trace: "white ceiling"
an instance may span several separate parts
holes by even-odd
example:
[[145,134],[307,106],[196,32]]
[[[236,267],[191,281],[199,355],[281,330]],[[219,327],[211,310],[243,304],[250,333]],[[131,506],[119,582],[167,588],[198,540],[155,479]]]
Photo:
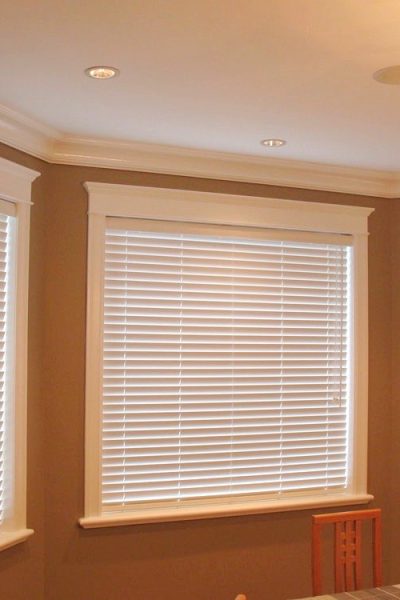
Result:
[[[385,170],[399,170],[400,164],[400,87],[377,84],[371,74],[382,67],[400,63],[400,0],[84,0],[2,0],[0,15],[0,103],[32,117],[68,135],[181,146],[191,148]],[[92,81],[84,75],[84,69],[95,64],[113,65],[121,69],[120,77],[107,81]],[[266,150],[258,142],[267,136],[287,139],[288,145],[278,150]]]

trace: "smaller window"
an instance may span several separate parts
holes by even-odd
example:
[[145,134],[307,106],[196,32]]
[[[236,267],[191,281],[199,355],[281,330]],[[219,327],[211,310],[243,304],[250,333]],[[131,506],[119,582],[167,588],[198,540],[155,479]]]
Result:
[[28,277],[30,204],[31,183],[40,174],[5,160],[0,159],[0,551],[28,538],[34,532],[26,527],[26,408]]

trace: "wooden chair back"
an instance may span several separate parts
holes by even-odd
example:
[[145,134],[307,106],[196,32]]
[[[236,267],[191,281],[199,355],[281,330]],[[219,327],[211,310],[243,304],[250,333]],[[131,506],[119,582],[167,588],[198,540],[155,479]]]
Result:
[[382,558],[381,525],[381,509],[370,509],[317,515],[312,515],[312,575],[313,595],[322,595],[322,584],[321,527],[326,524],[333,524],[335,529],[334,571],[335,593],[362,589],[362,521],[372,520],[373,570],[373,583],[374,587],[382,586]]

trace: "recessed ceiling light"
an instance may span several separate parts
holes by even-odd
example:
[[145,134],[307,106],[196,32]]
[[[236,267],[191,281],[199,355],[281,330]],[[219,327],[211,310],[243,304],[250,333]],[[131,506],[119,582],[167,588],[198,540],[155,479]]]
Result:
[[282,139],[265,139],[260,142],[263,146],[270,148],[273,148],[280,147],[286,144],[286,141]]
[[94,66],[86,69],[85,71],[86,75],[92,78],[97,79],[109,79],[114,77],[119,74],[119,70],[113,67],[105,66]]
[[388,66],[390,67],[383,68],[373,73],[373,77],[377,82],[385,84],[394,85],[400,85],[400,65]]

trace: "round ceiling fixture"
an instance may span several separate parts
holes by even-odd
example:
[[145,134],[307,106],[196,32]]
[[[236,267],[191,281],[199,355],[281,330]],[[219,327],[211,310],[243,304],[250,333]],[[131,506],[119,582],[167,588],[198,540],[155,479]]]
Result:
[[400,85],[400,65],[388,66],[390,67],[383,68],[373,73],[373,77],[377,82],[385,84],[394,85]]
[[285,140],[281,139],[275,139],[271,138],[269,139],[265,139],[260,142],[262,145],[268,148],[275,148],[280,147],[286,144],[287,143]]
[[107,66],[93,66],[86,69],[85,70],[86,75],[92,78],[97,79],[101,79],[101,80],[113,78],[119,74],[119,70],[113,67]]

